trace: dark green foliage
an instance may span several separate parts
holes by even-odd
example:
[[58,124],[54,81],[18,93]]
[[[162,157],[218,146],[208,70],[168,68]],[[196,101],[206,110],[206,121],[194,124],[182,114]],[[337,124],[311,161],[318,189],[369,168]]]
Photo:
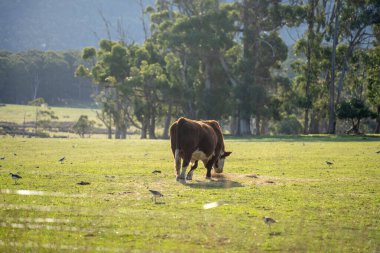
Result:
[[367,118],[370,117],[374,117],[376,116],[363,101],[359,99],[354,98],[349,101],[345,101],[340,104],[337,110],[337,116],[341,119],[350,120],[352,124],[352,128],[346,131],[349,133],[353,133],[358,134],[360,130],[360,123],[361,119]]
[[294,115],[284,119],[277,123],[276,132],[280,134],[290,134],[294,135],[295,134],[300,134],[302,131],[302,126],[301,124]]
[[82,58],[86,60],[91,58],[96,57],[96,49],[92,47],[88,48],[84,48],[82,56]]
[[[93,87],[88,79],[79,78],[75,77],[74,73],[77,66],[83,63],[78,52],[45,52],[34,50],[18,53],[0,52],[0,102],[5,103],[12,103],[25,104],[29,101],[41,96],[49,105],[79,105],[87,104],[87,106],[92,103],[90,95],[93,91]],[[83,66],[80,71],[75,74],[82,77],[86,70]]]
[[95,124],[95,122],[91,120],[89,120],[87,115],[81,115],[77,122],[76,123],[73,127],[73,129],[80,137],[84,138],[85,134],[90,134]]

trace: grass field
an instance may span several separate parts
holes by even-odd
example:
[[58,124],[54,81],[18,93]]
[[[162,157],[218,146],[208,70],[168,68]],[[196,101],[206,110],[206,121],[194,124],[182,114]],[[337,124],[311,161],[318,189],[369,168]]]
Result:
[[[172,155],[169,150],[169,141],[77,139],[30,139],[3,137],[0,142],[0,165],[0,252],[259,252],[272,251],[295,252],[380,252],[380,159],[380,140],[370,137],[366,140],[353,138],[349,139],[339,138],[325,142],[318,138],[300,139],[226,139],[227,150],[234,152],[226,162],[223,176],[214,177],[212,181],[206,180],[203,165],[194,174],[194,180],[182,185],[175,181]],[[164,196],[153,203],[148,188],[163,192]],[[279,220],[269,228],[262,220],[263,215]],[[9,175],[10,171],[23,177],[16,185]],[[204,204],[217,202],[212,209],[204,209]],[[335,162],[331,167],[325,164],[326,160]],[[77,185],[81,181],[87,181],[90,185]],[[62,164],[58,160],[63,156],[67,158]],[[153,174],[154,169],[163,173]]]
[[[7,104],[6,106],[0,107],[0,121],[14,122],[15,123],[22,124],[24,121],[24,116],[26,122],[34,122],[36,115],[36,107],[34,106],[21,105],[11,104]],[[77,122],[81,115],[87,115],[90,120],[94,120],[98,124],[103,125],[101,121],[96,117],[95,109],[78,108],[60,107],[49,107],[54,113],[59,118],[55,121]],[[46,110],[47,108],[38,107],[39,110]]]

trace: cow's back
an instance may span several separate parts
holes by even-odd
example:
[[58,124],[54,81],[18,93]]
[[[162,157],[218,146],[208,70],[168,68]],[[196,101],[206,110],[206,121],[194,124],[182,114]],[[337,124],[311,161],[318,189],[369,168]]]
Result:
[[173,156],[177,148],[182,152],[193,152],[198,149],[204,151],[208,155],[212,154],[216,147],[218,140],[219,135],[215,132],[214,127],[209,124],[204,123],[200,121],[196,121],[188,119],[182,117],[172,124],[170,128],[171,148],[172,148]]

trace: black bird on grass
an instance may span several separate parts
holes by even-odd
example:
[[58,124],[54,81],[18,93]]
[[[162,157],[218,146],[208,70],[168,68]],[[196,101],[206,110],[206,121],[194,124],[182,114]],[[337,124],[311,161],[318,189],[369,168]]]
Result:
[[159,170],[155,170],[151,172],[154,174],[161,173],[161,171]]
[[325,163],[329,166],[333,165],[334,163],[329,161],[325,161]]
[[90,185],[90,182],[82,181],[81,180],[80,182],[76,184],[80,185]]
[[59,159],[59,162],[63,163],[64,159],[65,161],[65,156],[63,156],[63,157]]
[[375,153],[380,154],[380,150]]
[[17,180],[21,179],[22,177],[16,174],[11,173],[8,175],[11,175],[12,179],[15,180],[15,184],[17,184]]
[[267,216],[263,217],[263,221],[269,226],[270,229],[271,224],[273,224],[277,222],[277,221],[269,217],[265,217]]
[[152,197],[152,201],[153,199],[155,204],[156,202],[156,198],[159,197],[163,197],[164,195],[159,192],[155,190],[150,190],[149,188],[150,193],[151,191]]

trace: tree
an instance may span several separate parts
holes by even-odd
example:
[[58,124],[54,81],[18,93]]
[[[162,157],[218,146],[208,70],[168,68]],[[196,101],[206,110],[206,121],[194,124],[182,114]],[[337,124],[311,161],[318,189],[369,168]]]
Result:
[[350,129],[345,132],[350,133],[359,134],[360,128],[360,123],[361,119],[370,117],[374,117],[374,113],[370,111],[369,107],[362,101],[362,100],[354,98],[349,101],[345,101],[340,104],[337,110],[337,115],[339,119],[341,119],[350,120],[352,125],[351,129]]
[[[380,43],[379,45],[380,40],[380,36],[378,33],[377,42],[374,48],[370,49],[368,52],[369,59],[366,63],[367,76],[368,88],[368,95],[369,101],[373,106],[376,110],[377,115],[376,120],[377,124],[376,126],[375,133],[380,133]],[[380,28],[375,28],[378,29]]]
[[90,134],[95,124],[95,121],[89,120],[87,115],[81,115],[76,123],[73,127],[73,130],[82,138],[84,138],[85,134]]
[[110,41],[111,40],[100,40],[100,48],[97,52],[95,48],[85,48],[82,55],[83,59],[91,61],[91,70],[82,65],[77,68],[76,75],[85,75],[90,76],[95,83],[103,90],[105,95],[102,100],[103,106],[110,109],[105,110],[106,114],[111,112],[115,127],[115,139],[126,139],[127,121],[126,115],[128,107],[126,95],[122,91],[122,86],[128,76],[129,78],[131,65],[130,64],[129,50],[123,43]]
[[28,105],[35,106],[36,110],[35,116],[36,114],[35,123],[35,134],[37,134],[38,128],[39,115],[39,111],[38,108],[42,105],[46,103],[44,99],[42,98],[37,98],[33,100],[28,102]]
[[280,62],[286,60],[287,48],[277,34],[277,30],[288,22],[289,26],[297,22],[299,9],[286,6],[282,6],[278,0],[270,0],[260,1],[244,0],[236,4],[236,9],[239,14],[237,20],[239,24],[238,31],[241,32],[242,42],[242,56],[240,59],[238,69],[240,73],[235,92],[237,108],[237,115],[238,121],[236,135],[251,134],[250,125],[250,117],[255,115],[256,129],[256,135],[260,135],[260,122],[262,119],[264,106],[268,103],[270,95],[269,88],[273,83],[273,79],[269,70],[274,67]]
[[[233,45],[233,23],[228,16],[228,11],[215,0],[202,1],[198,0],[190,1],[177,1],[171,8],[168,1],[160,1],[155,12],[151,7],[151,17],[153,24],[153,38],[159,45],[161,49],[171,50],[165,62],[170,66],[168,81],[172,82],[175,80],[178,84],[171,84],[168,86],[176,88],[167,93],[178,92],[176,101],[171,102],[181,102],[181,108],[186,116],[193,118],[215,118],[219,119],[227,114],[230,91],[228,80],[220,63],[220,58],[223,57],[224,52]],[[176,73],[172,71],[175,68],[180,71]],[[171,11],[175,9],[178,11]]]
[[90,96],[93,90],[89,81],[74,77],[73,72],[81,60],[78,52],[74,51],[60,52],[44,52],[36,50],[31,50],[17,53],[4,52],[0,52],[0,101],[4,103],[10,103],[27,104],[29,101],[42,96],[49,105],[67,105],[90,104],[92,100]]
[[[355,51],[363,46],[363,44],[369,44],[373,35],[367,31],[370,26],[380,22],[380,18],[378,13],[380,13],[380,5],[378,1],[374,0],[362,0],[351,2],[336,0],[334,3],[333,15],[331,15],[330,31],[327,35],[329,39],[330,35],[333,41],[332,47],[331,66],[331,76],[329,88],[329,124],[328,133],[333,134],[335,133],[336,124],[335,119],[335,104],[340,102],[344,79],[349,67],[349,61]],[[336,54],[339,42],[343,44],[348,43],[342,61],[340,74],[337,87],[335,83],[336,72]]]

